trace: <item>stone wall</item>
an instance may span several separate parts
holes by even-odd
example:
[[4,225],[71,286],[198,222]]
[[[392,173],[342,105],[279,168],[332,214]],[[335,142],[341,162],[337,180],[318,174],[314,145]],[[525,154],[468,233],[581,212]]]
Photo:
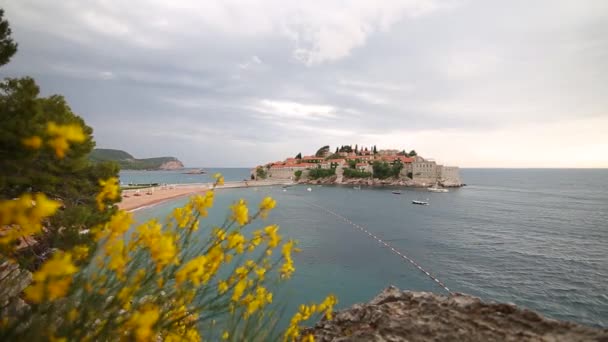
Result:
[[443,185],[448,186],[458,186],[462,184],[458,167],[448,166],[443,166],[440,170],[439,180]]

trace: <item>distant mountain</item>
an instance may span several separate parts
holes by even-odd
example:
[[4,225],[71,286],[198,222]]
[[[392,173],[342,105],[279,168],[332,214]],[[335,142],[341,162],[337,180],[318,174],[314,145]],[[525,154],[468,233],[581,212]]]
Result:
[[121,169],[128,170],[167,170],[180,169],[184,167],[183,163],[174,157],[162,157],[138,159],[125,151],[112,149],[94,149],[90,155],[90,159],[95,162],[108,161],[115,161],[120,165]]

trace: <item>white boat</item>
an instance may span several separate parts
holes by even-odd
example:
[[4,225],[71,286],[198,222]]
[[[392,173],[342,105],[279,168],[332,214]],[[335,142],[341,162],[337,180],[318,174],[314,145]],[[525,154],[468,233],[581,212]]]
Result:
[[361,190],[361,187],[359,186],[354,186],[353,189],[356,190]]
[[413,199],[412,204],[423,205],[429,205],[429,202],[416,200],[414,200]]
[[307,191],[311,192],[312,190],[313,189],[309,187],[308,189],[307,187]]

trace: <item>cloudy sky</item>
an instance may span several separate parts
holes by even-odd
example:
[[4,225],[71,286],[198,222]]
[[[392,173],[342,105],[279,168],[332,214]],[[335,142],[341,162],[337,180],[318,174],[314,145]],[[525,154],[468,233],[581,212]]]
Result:
[[251,166],[301,153],[312,154],[322,145],[375,144],[380,148],[416,149],[422,155],[446,164],[468,167],[608,167],[608,1],[548,0],[544,1],[460,0],[363,1],[207,0],[116,0],[0,0],[20,48],[17,56],[2,71],[2,76],[32,75],[40,84],[44,94],[64,94],[73,108],[94,128],[98,147],[124,149],[138,157],[174,155],[190,166]]

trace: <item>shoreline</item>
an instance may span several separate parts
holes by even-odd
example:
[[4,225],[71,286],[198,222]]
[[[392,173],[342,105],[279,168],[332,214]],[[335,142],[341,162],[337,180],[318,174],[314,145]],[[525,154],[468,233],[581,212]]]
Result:
[[[131,212],[150,207],[172,200],[204,192],[212,188],[213,183],[195,183],[191,184],[172,184],[141,189],[125,190],[122,191],[122,198],[121,202],[117,204],[118,208],[124,210]],[[279,185],[290,185],[295,183],[288,180],[279,180],[275,181],[240,181],[226,182],[221,186],[217,186],[215,190],[225,189],[242,188]]]

